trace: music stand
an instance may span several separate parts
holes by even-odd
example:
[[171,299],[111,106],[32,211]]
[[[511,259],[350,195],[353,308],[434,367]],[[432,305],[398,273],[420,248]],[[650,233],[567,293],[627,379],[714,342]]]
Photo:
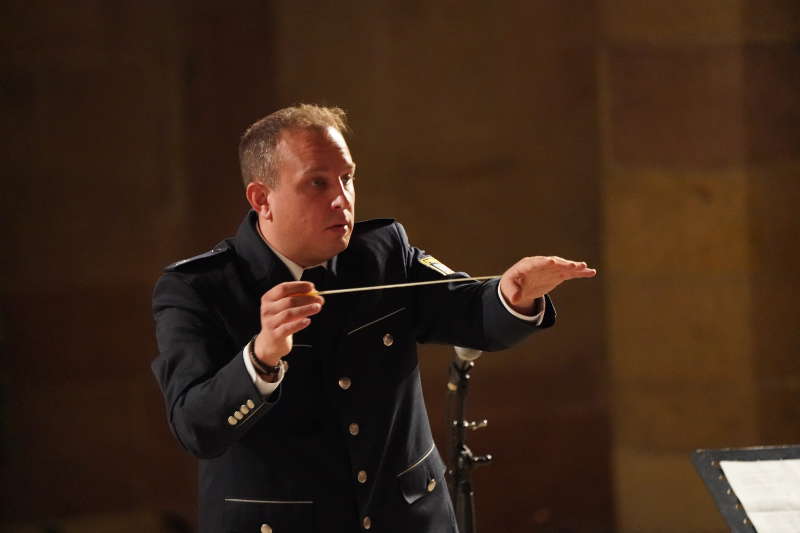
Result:
[[733,533],[752,533],[756,531],[742,504],[720,465],[720,461],[767,461],[793,459],[800,459],[800,445],[788,445],[786,446],[774,446],[719,449],[699,449],[692,453],[691,459],[695,467],[715,501],[719,510]]

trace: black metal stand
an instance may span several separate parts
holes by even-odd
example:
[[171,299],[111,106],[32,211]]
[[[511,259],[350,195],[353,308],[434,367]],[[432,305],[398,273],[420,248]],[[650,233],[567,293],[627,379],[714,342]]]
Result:
[[448,474],[449,488],[460,533],[476,533],[474,495],[471,480],[471,471],[476,466],[489,463],[492,459],[491,454],[475,456],[466,443],[465,430],[475,430],[485,427],[489,423],[485,419],[479,422],[464,420],[465,404],[470,377],[469,371],[476,365],[473,361],[456,361],[451,364],[448,385],[448,424],[450,428],[450,441],[448,463]]
[[720,512],[733,533],[755,533],[756,530],[738,498],[734,488],[729,482],[720,464],[721,461],[762,461],[800,459],[800,445],[784,445],[780,446],[765,446],[742,448],[712,449],[697,449],[690,458],[712,496]]

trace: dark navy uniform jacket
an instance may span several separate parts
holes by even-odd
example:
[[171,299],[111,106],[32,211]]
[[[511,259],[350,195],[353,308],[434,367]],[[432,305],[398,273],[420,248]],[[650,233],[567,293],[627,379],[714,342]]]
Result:
[[[257,215],[251,210],[234,237],[219,243],[209,253],[169,266],[155,287],[153,303],[159,354],[151,366],[165,397],[169,425],[184,449],[199,457],[199,531],[254,533],[261,531],[302,533],[314,531],[453,532],[457,530],[444,479],[445,467],[432,437],[421,388],[416,345],[421,342],[446,343],[491,351],[509,347],[538,328],[507,313],[497,294],[497,280],[331,295],[309,327],[295,334],[293,350],[284,358],[290,365],[283,381],[271,397],[262,397],[247,372],[241,350],[260,329],[259,313],[260,297],[277,283],[294,280],[286,267],[262,241],[256,230]],[[444,268],[419,249],[410,246],[403,227],[390,219],[356,223],[349,247],[329,262],[323,289],[442,279]],[[543,328],[554,323],[555,311],[547,297]]]

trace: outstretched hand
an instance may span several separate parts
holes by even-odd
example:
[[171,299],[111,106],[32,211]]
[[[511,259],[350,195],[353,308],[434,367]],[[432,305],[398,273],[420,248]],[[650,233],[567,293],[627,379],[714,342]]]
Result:
[[535,300],[550,292],[564,281],[577,278],[590,278],[596,276],[597,270],[587,267],[586,262],[576,262],[553,256],[534,256],[521,259],[502,274],[500,282],[500,289],[507,303],[516,311],[525,314],[530,314],[533,309]]

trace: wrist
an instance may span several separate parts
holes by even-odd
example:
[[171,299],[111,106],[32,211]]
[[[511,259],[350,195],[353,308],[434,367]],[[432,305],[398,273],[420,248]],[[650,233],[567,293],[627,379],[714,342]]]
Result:
[[534,314],[535,305],[534,305],[535,302],[528,305],[517,305],[509,303],[509,307],[511,307],[516,312],[521,314],[530,316]]
[[259,351],[259,343],[258,341],[260,333],[252,337],[250,354],[253,359],[262,366],[269,367],[273,367],[279,365],[282,359],[280,355],[274,356],[263,356],[263,349]]
[[249,358],[256,373],[262,380],[272,383],[278,381],[282,373],[285,372],[287,364],[281,358],[277,358],[274,364],[270,364],[260,359],[255,352],[256,338],[254,337],[247,347],[246,354]]

